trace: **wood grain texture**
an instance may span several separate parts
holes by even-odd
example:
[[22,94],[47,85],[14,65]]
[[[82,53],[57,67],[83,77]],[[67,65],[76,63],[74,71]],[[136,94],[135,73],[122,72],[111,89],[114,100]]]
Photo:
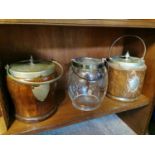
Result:
[[78,26],[88,26],[105,27],[123,27],[140,28],[155,28],[155,19],[116,19],[110,19],[112,20],[106,19],[1,19],[0,22],[0,24],[15,24],[38,25],[53,25]]
[[[108,69],[108,73],[109,81],[107,93],[112,96],[124,98],[130,100],[135,99],[142,94],[143,83],[145,75],[145,68],[143,69],[135,70],[137,69],[124,70],[120,68],[118,68],[112,67],[109,63]],[[136,77],[135,76],[138,78],[139,82],[137,85],[137,88],[133,91],[131,88],[131,84],[129,84],[129,81]]]
[[[64,75],[59,82],[58,87],[66,87],[66,77],[70,63],[70,61],[72,58],[84,56],[90,57],[94,57],[98,58],[107,57],[109,48],[113,40],[122,34],[124,30],[117,28],[106,28],[82,27],[49,26],[15,25],[0,25],[0,52],[1,60],[4,65],[21,60],[29,59],[30,55],[37,59],[42,59],[49,60],[53,58],[58,61],[63,65],[64,71]],[[120,53],[123,47],[120,42],[114,49],[113,55]]]
[[7,131],[7,127],[6,122],[3,116],[0,116],[0,134],[2,134],[6,132]]
[[[101,107],[94,111],[91,111],[87,112],[78,110],[73,107],[69,98],[66,94],[65,97],[65,98],[59,101],[60,105],[57,112],[52,116],[48,119],[44,121],[37,123],[30,124],[22,122],[21,122],[17,120],[13,123],[9,129],[5,134],[31,134],[42,131],[46,130],[53,129],[61,127],[75,123],[94,118],[109,114],[116,113],[124,111],[129,110],[148,105],[148,100],[145,96],[141,96],[138,101],[135,101],[130,103],[126,103],[118,101],[113,100],[106,97],[105,98]],[[63,93],[63,90],[60,94],[60,90],[58,95],[58,92],[57,95],[56,99],[60,98]]]
[[[142,91],[142,93],[148,97],[150,102],[149,106],[127,112],[120,114],[120,116],[136,133],[141,134],[145,134],[147,130],[149,124],[153,109],[154,109],[155,99],[155,57],[155,53],[154,55],[155,49],[155,29],[148,30],[146,29],[128,29],[126,33],[139,35],[139,36],[143,38],[146,44],[147,50],[147,52],[145,58],[145,62],[147,66],[147,68],[144,83]],[[142,54],[141,48],[138,49],[139,45],[137,48],[137,51],[132,54],[140,57]],[[124,45],[125,47],[125,44]]]
[[4,100],[1,88],[0,89],[0,134],[1,134],[7,131],[8,126],[9,122],[9,119],[8,116],[9,118],[7,108],[5,104],[6,104],[4,101]]
[[[40,121],[45,119],[49,116],[48,113],[54,113],[55,109],[56,111],[57,104],[54,100],[54,92],[56,87],[56,83],[53,83],[49,84],[49,91],[47,96],[44,101],[40,101],[34,96],[33,91],[33,87],[35,87],[35,86],[23,84],[19,82],[17,82],[13,80],[8,76],[7,79],[7,83],[8,89],[12,98],[12,100],[15,106],[15,110],[17,119],[21,119],[23,121],[31,121],[29,122]],[[54,76],[52,73],[51,75],[44,77],[42,77],[31,80],[31,82],[43,82],[48,81],[54,78]],[[37,88],[38,86],[38,85],[36,86]],[[42,91],[44,91],[43,89]],[[45,116],[47,115],[47,117]]]

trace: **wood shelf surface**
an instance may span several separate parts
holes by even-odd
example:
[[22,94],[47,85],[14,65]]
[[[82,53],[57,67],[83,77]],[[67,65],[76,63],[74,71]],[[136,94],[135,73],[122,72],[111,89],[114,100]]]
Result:
[[56,25],[73,26],[89,26],[106,27],[123,27],[140,28],[155,28],[155,19],[0,19],[0,24],[13,24],[36,25]]
[[67,94],[65,98],[59,107],[56,113],[52,116],[46,120],[41,122],[35,123],[26,123],[16,120],[13,123],[5,134],[32,134],[47,130],[54,129],[62,127],[76,123],[87,120],[99,117],[110,114],[117,113],[118,113],[129,110],[134,109],[145,106],[149,104],[148,98],[142,95],[140,97],[137,101],[131,102],[122,102],[113,100],[107,97],[106,96],[101,107],[94,111],[86,112],[75,109],[72,105],[70,100]]

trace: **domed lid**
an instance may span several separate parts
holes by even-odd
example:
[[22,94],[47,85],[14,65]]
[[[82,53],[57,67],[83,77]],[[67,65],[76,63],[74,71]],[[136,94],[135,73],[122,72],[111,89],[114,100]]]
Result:
[[9,67],[9,70],[10,74],[14,76],[14,77],[21,78],[29,79],[36,78],[42,76],[47,76],[51,74],[55,71],[55,64],[50,61],[37,60],[33,60],[33,59],[31,56],[30,60],[19,61],[19,62],[11,64]]
[[110,57],[109,62],[115,66],[123,68],[137,68],[144,67],[145,65],[144,59],[136,57],[134,57],[130,56],[129,52],[128,51],[125,55],[117,56]]

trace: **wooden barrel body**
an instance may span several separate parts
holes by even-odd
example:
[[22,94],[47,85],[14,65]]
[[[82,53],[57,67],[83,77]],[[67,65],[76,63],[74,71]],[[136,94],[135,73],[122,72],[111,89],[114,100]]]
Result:
[[142,89],[143,85],[143,83],[145,75],[145,67],[144,69],[126,70],[115,68],[109,65],[108,68],[108,72],[109,82],[108,86],[107,95],[108,96],[115,99],[125,101],[133,101],[137,99],[141,94]]
[[[16,112],[16,118],[22,121],[26,121],[30,122],[41,121],[45,119],[51,115],[55,112],[57,106],[55,104],[53,100],[55,88],[56,86],[56,82],[47,84],[35,85],[29,85],[18,82],[7,76],[7,85],[14,104]],[[55,77],[54,76],[53,74],[47,77],[41,77],[31,80],[31,82],[42,82],[50,80]]]

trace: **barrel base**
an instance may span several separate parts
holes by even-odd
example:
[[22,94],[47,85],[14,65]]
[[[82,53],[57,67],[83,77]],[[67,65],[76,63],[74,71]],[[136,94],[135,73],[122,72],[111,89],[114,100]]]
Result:
[[56,106],[55,108],[54,108],[49,112],[44,115],[36,117],[24,117],[17,114],[16,115],[17,120],[29,123],[38,122],[42,121],[46,119],[56,112],[57,108]]
[[129,98],[117,97],[110,94],[107,94],[108,97],[113,99],[125,102],[132,102],[138,100],[139,96],[135,98]]

